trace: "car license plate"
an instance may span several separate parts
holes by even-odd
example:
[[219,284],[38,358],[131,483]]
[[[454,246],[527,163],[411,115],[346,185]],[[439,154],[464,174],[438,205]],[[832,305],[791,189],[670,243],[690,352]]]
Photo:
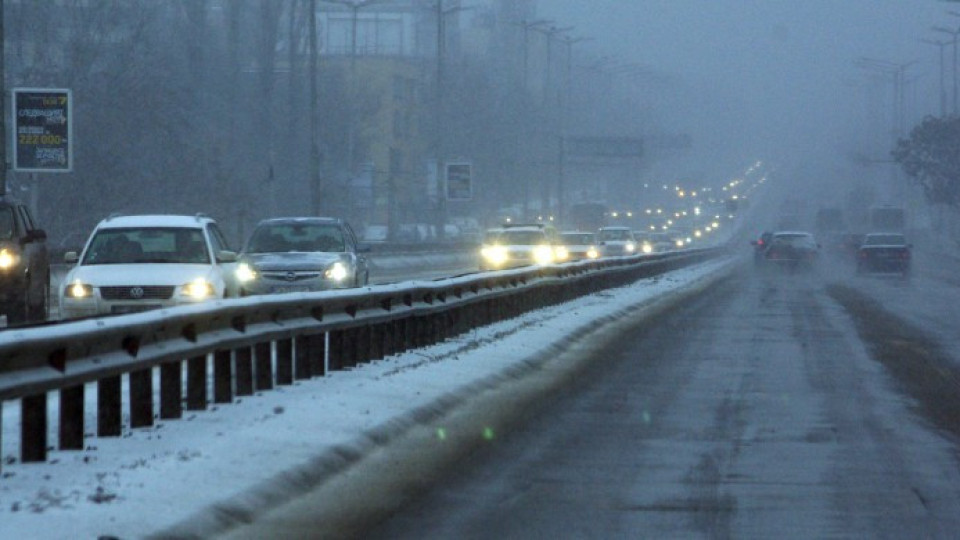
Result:
[[271,288],[271,293],[280,293],[301,292],[305,292],[309,290],[307,287],[295,286],[275,286]]
[[111,313],[114,314],[136,313],[160,308],[162,306],[158,304],[146,304],[144,305],[116,305],[111,307]]

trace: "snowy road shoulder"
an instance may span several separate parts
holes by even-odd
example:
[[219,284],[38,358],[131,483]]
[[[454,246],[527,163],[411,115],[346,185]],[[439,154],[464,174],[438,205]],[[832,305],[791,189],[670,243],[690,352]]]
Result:
[[0,486],[0,537],[14,536],[28,530],[34,538],[92,537],[109,534],[121,537],[140,536],[158,530],[207,535],[256,518],[268,510],[322,483],[416,426],[428,424],[473,397],[541,370],[575,341],[630,313],[672,301],[680,292],[704,288],[730,271],[736,264],[728,260],[708,263],[618,289],[609,290],[468,333],[444,343],[241,400],[231,406],[128,432],[122,439],[91,439],[85,452],[55,452],[48,464],[6,466]]

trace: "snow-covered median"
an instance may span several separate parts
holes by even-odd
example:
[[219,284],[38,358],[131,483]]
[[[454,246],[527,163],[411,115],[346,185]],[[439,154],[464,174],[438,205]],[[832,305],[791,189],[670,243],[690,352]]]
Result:
[[[629,313],[671,301],[682,292],[702,289],[729,272],[736,262],[725,260],[706,263],[616,289],[612,289],[483,328],[433,346],[250,397],[238,398],[233,405],[212,407],[204,412],[187,412],[181,421],[162,421],[153,427],[128,431],[119,439],[88,438],[84,452],[51,452],[48,464],[14,464],[15,448],[2,447],[5,464],[0,482],[0,538],[93,538],[105,534],[127,539],[174,527],[180,532],[208,535],[231,519],[247,520],[305,490],[314,487],[416,425],[431,424],[473,396],[535,372],[542,372],[559,350]],[[7,442],[19,427],[5,413]],[[207,510],[217,504],[218,513]]]

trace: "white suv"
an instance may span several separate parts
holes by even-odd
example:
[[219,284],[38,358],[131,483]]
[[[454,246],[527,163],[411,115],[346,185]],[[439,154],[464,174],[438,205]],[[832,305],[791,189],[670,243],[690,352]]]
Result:
[[60,285],[59,294],[61,315],[64,319],[105,314],[127,313],[191,303],[237,295],[237,284],[234,276],[237,254],[229,248],[215,221],[207,216],[136,215],[108,218],[97,224],[80,256],[75,251],[64,254],[67,263],[78,263],[69,272]]

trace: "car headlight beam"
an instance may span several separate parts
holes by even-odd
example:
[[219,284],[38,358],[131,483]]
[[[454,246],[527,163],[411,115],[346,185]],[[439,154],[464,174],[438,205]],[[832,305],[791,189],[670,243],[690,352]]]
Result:
[[203,278],[198,278],[183,286],[183,294],[191,299],[200,300],[214,296],[215,293],[213,284]]
[[245,262],[241,262],[237,267],[235,271],[237,279],[242,283],[246,283],[257,279],[258,275],[253,266]]
[[504,246],[496,245],[488,246],[481,249],[481,254],[484,259],[492,265],[497,266],[504,264],[508,258],[508,251]]
[[338,282],[342,282],[347,278],[348,272],[347,267],[343,263],[338,261],[332,264],[324,273],[325,278]]
[[93,287],[90,285],[82,283],[80,280],[76,280],[65,288],[65,296],[69,298],[78,299],[90,298],[93,293]]
[[0,249],[0,269],[5,270],[9,269],[16,265],[19,260],[19,256],[13,251],[7,248],[2,248],[4,249]]
[[533,258],[537,264],[549,264],[554,262],[554,252],[550,245],[537,245],[533,251]]

